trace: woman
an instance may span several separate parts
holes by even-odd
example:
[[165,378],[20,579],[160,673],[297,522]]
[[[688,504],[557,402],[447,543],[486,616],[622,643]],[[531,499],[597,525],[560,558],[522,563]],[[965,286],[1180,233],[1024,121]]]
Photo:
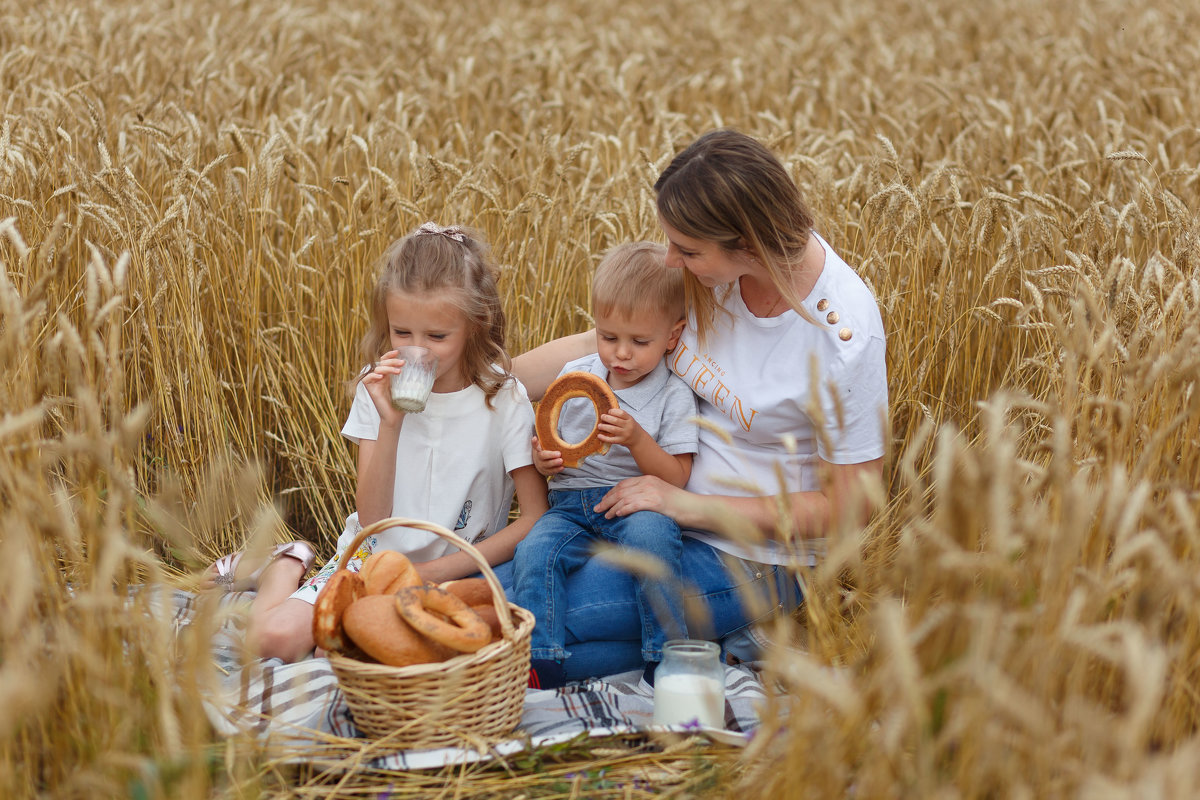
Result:
[[[688,621],[694,636],[724,640],[727,649],[744,659],[757,656],[752,623],[799,603],[799,588],[782,564],[813,563],[822,551],[825,532],[865,521],[867,506],[859,481],[882,478],[887,398],[883,326],[876,302],[863,282],[812,228],[814,222],[795,185],[778,159],[757,140],[735,131],[721,130],[703,135],[674,159],[655,184],[659,221],[668,241],[667,266],[685,270],[689,304],[689,323],[668,363],[698,394],[701,420],[699,449],[688,485],[682,490],[650,476],[624,480],[608,493],[596,509],[612,517],[649,509],[669,515],[685,530],[682,570],[693,594],[707,602],[709,620]],[[641,663],[638,620],[631,576],[593,560],[568,580],[568,678],[577,679],[634,669]],[[566,361],[593,352],[595,337],[587,333],[559,339],[516,358],[513,370],[536,400]]]

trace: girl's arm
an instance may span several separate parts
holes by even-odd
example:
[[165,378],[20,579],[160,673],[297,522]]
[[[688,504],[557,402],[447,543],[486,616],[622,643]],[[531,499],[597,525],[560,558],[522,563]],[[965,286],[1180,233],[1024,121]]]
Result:
[[396,358],[397,351],[386,352],[372,371],[363,376],[361,381],[381,419],[377,440],[360,439],[357,466],[356,506],[363,527],[392,515],[394,492],[397,445],[405,414],[392,405],[388,396],[389,376],[402,372],[404,361]]
[[[514,469],[511,474],[520,511],[519,516],[505,527],[478,543],[476,547],[492,566],[511,560],[516,547],[529,531],[535,522],[548,508],[546,480],[530,465]],[[470,576],[480,571],[476,562],[460,550],[430,561],[416,564],[418,572],[423,579],[437,583]]]
[[381,424],[377,440],[362,439],[359,444],[357,471],[358,475],[355,500],[360,523],[363,527],[391,516],[394,494],[396,455],[400,425]]
[[818,460],[819,472],[822,476],[820,491],[788,493],[785,508],[777,496],[749,497],[737,496],[701,495],[672,486],[659,479],[645,476],[622,481],[605,496],[594,510],[609,517],[624,516],[639,510],[653,510],[670,516],[683,528],[721,532],[750,523],[769,538],[775,535],[781,511],[790,511],[790,523],[801,538],[821,537],[845,524],[857,527],[865,523],[872,511],[872,502],[868,491],[861,485],[864,479],[877,482],[882,480],[882,458],[858,464],[840,465]]
[[536,402],[540,400],[549,386],[558,375],[564,365],[570,361],[597,352],[595,331],[587,331],[582,333],[565,336],[542,345],[513,358],[512,372],[525,387],[531,400]]

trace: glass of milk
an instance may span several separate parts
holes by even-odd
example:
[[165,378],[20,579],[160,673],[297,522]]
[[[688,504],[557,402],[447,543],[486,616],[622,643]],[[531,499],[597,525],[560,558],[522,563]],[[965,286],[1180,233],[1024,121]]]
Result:
[[420,413],[425,409],[437,372],[437,358],[429,349],[418,346],[403,346],[398,348],[397,357],[405,362],[399,374],[390,376],[391,402],[396,408],[409,413]]
[[653,724],[660,725],[698,724],[702,726],[721,729],[725,728],[725,671],[719,659],[720,649],[716,643],[705,641],[680,639],[667,641],[663,649],[663,659],[655,673],[655,686]]

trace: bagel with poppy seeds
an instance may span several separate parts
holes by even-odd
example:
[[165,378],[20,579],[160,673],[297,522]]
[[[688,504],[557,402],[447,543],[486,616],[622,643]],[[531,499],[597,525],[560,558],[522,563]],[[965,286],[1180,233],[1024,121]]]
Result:
[[456,596],[436,586],[424,586],[401,590],[394,597],[395,607],[398,613],[415,631],[436,643],[462,653],[478,651],[491,641],[491,629],[478,613]]
[[[559,451],[564,467],[573,468],[589,455],[606,453],[610,446],[599,438],[599,419],[602,414],[619,407],[615,393],[603,378],[588,372],[572,371],[559,376],[547,389],[538,406],[536,417],[536,431],[542,450]],[[558,421],[564,402],[574,398],[586,398],[593,404],[596,414],[596,423],[587,437],[578,443],[565,443],[558,434]]]

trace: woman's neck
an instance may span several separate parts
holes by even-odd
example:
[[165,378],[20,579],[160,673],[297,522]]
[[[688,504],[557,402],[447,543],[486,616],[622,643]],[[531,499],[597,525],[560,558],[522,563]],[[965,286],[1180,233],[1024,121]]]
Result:
[[[743,301],[752,315],[762,318],[779,316],[791,307],[765,267],[760,267],[744,274],[739,280],[739,287]],[[788,276],[794,296],[797,301],[804,301],[812,291],[824,268],[825,251],[814,235],[810,235],[800,259]]]

